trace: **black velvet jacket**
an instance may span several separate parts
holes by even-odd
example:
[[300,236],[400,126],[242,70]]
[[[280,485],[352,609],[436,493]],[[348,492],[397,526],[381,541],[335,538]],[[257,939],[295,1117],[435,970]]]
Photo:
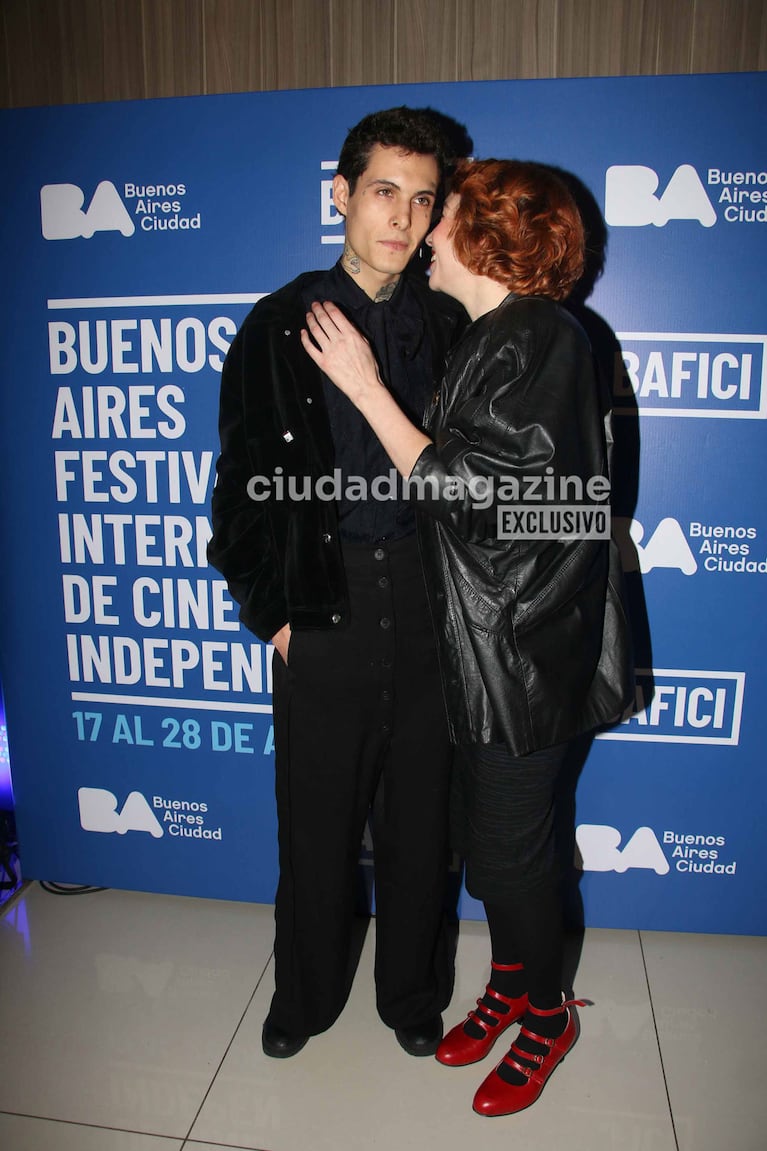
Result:
[[[289,479],[294,476],[300,493],[306,476],[313,482],[334,472],[334,450],[320,372],[304,350],[298,333],[305,324],[305,294],[325,272],[308,272],[257,303],[246,318],[227,355],[222,376],[219,423],[221,447],[212,502],[213,535],[208,548],[208,562],[225,576],[231,595],[240,606],[240,620],[265,642],[289,621],[293,630],[330,627],[341,623],[348,612],[348,599],[334,499],[288,500]],[[464,310],[447,296],[431,292],[426,283],[414,275],[409,280],[426,322],[432,355],[433,390],[439,386],[447,351],[466,321]]]
[[[617,549],[611,540],[498,538],[498,509],[502,477],[532,480],[520,485],[520,492],[533,491],[528,507],[568,503],[557,497],[560,477],[579,477],[585,489],[589,477],[608,477],[610,439],[608,401],[597,380],[588,339],[570,314],[550,300],[509,296],[494,310],[473,323],[450,355],[445,381],[427,424],[434,443],[423,450],[410,477],[423,483],[421,547],[435,621],[452,734],[455,743],[505,742],[520,756],[616,721],[633,700],[633,667]],[[495,481],[492,500],[482,488],[474,499],[467,485],[490,477]],[[459,499],[449,477],[464,481],[465,495]],[[553,499],[547,496],[546,480],[556,480]]]

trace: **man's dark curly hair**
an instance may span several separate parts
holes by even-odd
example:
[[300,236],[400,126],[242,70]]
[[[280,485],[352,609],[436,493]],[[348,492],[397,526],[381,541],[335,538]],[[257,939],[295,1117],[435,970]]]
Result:
[[451,118],[430,108],[414,108],[400,106],[369,114],[350,130],[341,150],[337,171],[348,181],[350,194],[354,192],[357,181],[367,168],[373,147],[377,144],[386,147],[395,147],[409,153],[435,156],[441,177],[457,158],[467,155],[471,148],[471,142],[466,133],[466,129]]

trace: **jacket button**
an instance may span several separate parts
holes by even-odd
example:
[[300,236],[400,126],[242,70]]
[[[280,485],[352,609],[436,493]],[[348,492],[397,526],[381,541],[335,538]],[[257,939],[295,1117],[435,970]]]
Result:
[[384,549],[379,547],[380,548],[376,548],[373,554],[375,559],[378,561],[383,561],[386,557],[386,553]]
[[391,619],[388,617],[382,617],[379,622],[379,626],[384,630],[387,630],[391,627],[392,623]]
[[335,625],[341,622],[342,616],[338,613],[334,613],[331,617],[331,623]]
[[331,534],[327,532],[323,534],[322,539],[325,544],[326,544],[330,543],[332,539],[332,535]]

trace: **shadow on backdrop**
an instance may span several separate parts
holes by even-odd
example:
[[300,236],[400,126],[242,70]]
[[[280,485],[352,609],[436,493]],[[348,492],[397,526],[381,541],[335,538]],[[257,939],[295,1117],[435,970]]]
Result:
[[[638,554],[629,533],[638,498],[641,458],[640,425],[636,397],[627,374],[619,341],[608,322],[587,304],[606,265],[608,236],[607,226],[593,194],[575,174],[552,166],[553,171],[568,187],[581,214],[586,234],[586,263],[583,276],[565,305],[584,329],[590,340],[604,396],[604,411],[612,410],[612,446],[610,450],[612,531],[621,552],[627,608],[633,643],[635,666],[649,670],[653,666],[650,628]],[[583,900],[580,888],[583,874],[575,837],[576,819],[576,790],[596,733],[591,733],[574,742],[559,779],[557,799],[557,842],[562,868],[565,913],[569,936],[566,956],[565,987],[571,989],[580,956],[585,922]],[[645,699],[646,704],[653,695],[650,682]]]

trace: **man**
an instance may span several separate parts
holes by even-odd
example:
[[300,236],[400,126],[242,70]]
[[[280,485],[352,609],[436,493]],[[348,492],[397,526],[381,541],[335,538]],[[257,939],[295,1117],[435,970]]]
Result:
[[410,1055],[432,1055],[442,1034],[441,1012],[452,994],[452,961],[445,930],[446,818],[450,751],[432,627],[416,543],[414,511],[395,484],[390,461],[354,407],[322,374],[302,348],[300,334],[312,301],[333,300],[370,340],[389,388],[418,421],[442,374],[445,354],[466,320],[461,308],[405,270],[429,230],[440,191],[445,147],[444,116],[403,107],[371,114],[351,130],[341,152],[332,195],[346,226],[344,254],[330,271],[306,273],[255,305],[231,346],[222,377],[219,457],[209,560],[226,578],[244,624],[277,650],[273,663],[276,785],[280,875],[275,907],[275,993],[262,1033],[263,1050],[272,1057],[290,1057],[336,1020],[348,996],[357,861],[365,823],[372,812],[376,903],[375,979],[379,1014]]

